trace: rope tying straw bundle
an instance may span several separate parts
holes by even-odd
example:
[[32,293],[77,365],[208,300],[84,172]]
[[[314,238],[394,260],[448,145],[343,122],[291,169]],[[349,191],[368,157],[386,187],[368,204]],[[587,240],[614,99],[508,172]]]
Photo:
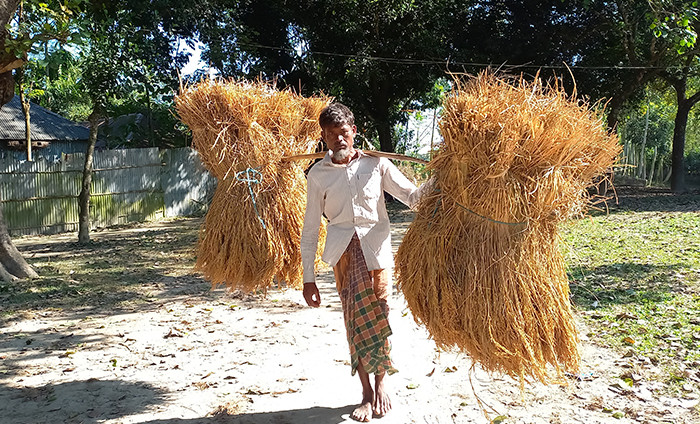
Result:
[[[458,202],[454,201],[455,204],[470,213],[485,220],[489,221],[493,223],[514,226],[526,225],[528,221],[516,222],[507,222],[496,220],[486,216],[480,214],[470,209]],[[435,217],[436,214],[441,203],[442,199],[439,199],[433,212],[431,217]],[[440,189],[435,189],[435,192],[440,192]]]
[[[258,218],[264,229],[266,229],[266,226],[258,211],[255,195],[252,189],[252,184],[259,184],[262,182],[263,176],[259,169],[260,168],[251,168],[249,167],[243,171],[237,172],[235,175],[236,180],[238,181],[247,183],[248,189],[253,203],[254,209]],[[245,177],[240,177],[245,173]]]

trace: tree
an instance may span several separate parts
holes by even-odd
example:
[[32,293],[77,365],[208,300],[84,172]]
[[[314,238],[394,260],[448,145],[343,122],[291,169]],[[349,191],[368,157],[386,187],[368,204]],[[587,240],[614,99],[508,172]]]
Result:
[[686,132],[688,124],[688,118],[692,107],[700,101],[700,90],[697,88],[693,94],[688,95],[688,76],[690,72],[689,68],[685,68],[676,75],[670,72],[664,73],[664,77],[675,90],[677,107],[674,123],[674,128],[672,146],[672,153],[671,157],[672,161],[671,190],[676,193],[681,193],[685,191],[685,175],[687,171],[685,164],[685,152]]
[[[686,129],[690,110],[700,99],[700,93],[687,93],[689,79],[698,76],[697,69],[700,50],[696,44],[698,31],[700,30],[700,11],[696,0],[650,0],[643,2],[628,0],[611,1],[589,2],[596,4],[591,8],[605,15],[610,28],[608,32],[620,40],[620,43],[608,42],[611,46],[603,57],[607,57],[609,62],[617,60],[622,66],[628,68],[614,72],[620,76],[609,79],[608,86],[613,94],[609,106],[609,124],[614,125],[617,121],[619,111],[623,104],[630,99],[651,81],[662,78],[676,91],[677,106],[672,147],[672,165],[671,188],[673,192],[679,193],[685,190],[684,178],[686,171],[684,162]],[[616,43],[624,48],[620,51],[615,50]],[[619,88],[613,89],[616,84]]]
[[[26,81],[25,76],[25,68],[27,65],[26,63],[17,69],[16,76],[16,80],[18,87],[20,97],[20,101],[25,121],[25,137],[27,161],[32,161],[31,130],[30,102],[25,91],[25,85]],[[25,15],[23,6],[23,2],[20,2],[18,14],[18,26],[20,27],[24,25]]]
[[15,84],[12,75],[12,70],[18,68],[24,63],[23,59],[16,56],[14,51],[9,52],[5,50],[9,36],[6,26],[10,22],[14,15],[21,0],[0,0],[0,24],[3,26],[0,29],[0,45],[3,49],[0,49],[0,107],[10,101],[14,95],[14,90]]
[[393,151],[395,147],[394,126],[410,109],[436,102],[433,89],[435,80],[444,74],[449,55],[446,22],[452,22],[449,14],[442,14],[453,2],[447,0],[431,1],[396,0],[377,2],[360,2],[353,0],[342,0],[331,3],[318,0],[287,1],[281,0],[263,0],[224,5],[214,20],[202,24],[198,29],[199,38],[207,47],[204,57],[226,76],[264,77],[277,80],[278,84],[309,93],[324,92],[351,106],[366,137],[378,139],[381,150]]
[[[15,55],[8,53],[4,48],[9,35],[5,27],[11,20],[21,0],[0,0],[0,22],[3,26],[0,30],[0,52],[0,107],[10,101],[14,95],[14,81],[12,77],[12,70],[22,65],[22,61]],[[14,245],[7,230],[1,208],[0,209],[0,278],[6,281],[22,278],[34,278],[38,276],[35,271],[31,268]]]
[[670,62],[677,66],[670,66],[662,73],[662,77],[675,89],[677,107],[674,125],[672,148],[672,161],[671,190],[676,193],[681,193],[685,191],[685,177],[687,170],[685,164],[685,145],[689,114],[694,105],[700,101],[700,88],[695,86],[693,92],[689,93],[689,80],[700,76],[698,69],[700,62],[700,48],[697,44],[697,36],[700,31],[700,9],[697,1],[680,1],[651,2],[655,17],[652,27],[656,36],[667,40],[671,58]]
[[675,102],[671,92],[662,80],[658,80],[649,84],[643,94],[644,101],[638,102],[629,102],[620,115],[620,123],[618,130],[621,140],[625,146],[624,159],[625,163],[638,166],[635,168],[624,168],[620,171],[625,175],[633,175],[646,180],[649,185],[656,181],[663,181],[666,177],[670,178],[670,173],[663,173],[665,165],[670,164],[671,154],[671,143],[673,134],[675,109]]
[[149,134],[151,141],[155,133],[153,123],[153,101],[164,93],[172,95],[177,79],[172,67],[173,62],[182,63],[183,57],[173,55],[172,45],[176,38],[174,34],[166,31],[163,25],[162,9],[140,1],[124,0],[107,2],[95,1],[80,18],[86,41],[81,84],[90,99],[92,111],[89,117],[91,131],[85,158],[81,191],[79,195],[79,226],[78,239],[80,243],[89,242],[90,218],[89,210],[92,173],[92,161],[99,123],[108,119],[116,99],[140,94],[148,112]]
[[611,129],[617,127],[620,115],[625,103],[639,95],[647,84],[657,79],[666,65],[667,49],[663,42],[654,36],[651,27],[654,21],[649,5],[646,1],[627,0],[582,0],[583,7],[591,17],[592,27],[587,30],[591,34],[595,34],[595,39],[589,39],[590,43],[582,43],[580,66],[594,68],[578,79],[579,87],[596,99],[607,98],[608,125]]
[[[55,20],[40,32],[32,34],[21,33],[11,34],[7,29],[19,6],[21,0],[0,0],[0,43],[0,107],[10,101],[14,95],[15,83],[11,71],[24,65],[27,60],[27,55],[37,41],[56,38],[62,36],[65,23],[64,17],[70,15],[72,8],[81,0],[66,1],[65,3],[53,2],[44,3],[31,2],[44,10],[52,13],[61,18]],[[6,227],[2,213],[0,209],[0,277],[4,280],[11,280],[19,278],[32,278],[37,277],[37,273],[31,268],[13,244]]]

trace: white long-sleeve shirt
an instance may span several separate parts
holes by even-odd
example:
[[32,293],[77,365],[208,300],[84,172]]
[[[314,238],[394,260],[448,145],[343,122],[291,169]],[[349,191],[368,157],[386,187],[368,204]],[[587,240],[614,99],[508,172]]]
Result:
[[304,282],[315,282],[314,263],[322,214],[328,218],[327,235],[322,260],[332,266],[337,263],[350,241],[354,233],[358,234],[362,250],[369,270],[383,269],[394,267],[391,246],[389,220],[385,205],[384,190],[411,208],[417,203],[419,196],[418,190],[388,159],[369,156],[360,151],[358,156],[347,164],[337,164],[333,163],[328,152],[324,158],[312,167],[307,176],[307,204],[301,240],[301,247]]

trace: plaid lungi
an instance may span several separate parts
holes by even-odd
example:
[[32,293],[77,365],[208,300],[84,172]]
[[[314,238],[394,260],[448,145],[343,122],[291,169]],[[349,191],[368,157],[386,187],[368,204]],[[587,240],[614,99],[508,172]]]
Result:
[[388,321],[388,305],[387,300],[390,282],[388,270],[378,270],[368,271],[358,236],[354,234],[347,248],[333,269],[335,275],[337,288],[342,302],[348,342],[350,347],[352,375],[354,375],[361,361],[366,373],[373,374],[385,372],[392,374],[398,371],[391,364],[390,353],[391,347],[388,338],[392,333]]

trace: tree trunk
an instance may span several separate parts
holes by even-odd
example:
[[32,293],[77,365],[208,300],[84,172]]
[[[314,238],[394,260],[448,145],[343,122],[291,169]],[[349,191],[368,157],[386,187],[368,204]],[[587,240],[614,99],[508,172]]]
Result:
[[[0,0],[0,24],[2,24],[2,28],[0,28],[0,69],[5,69],[0,74],[0,107],[10,101],[14,95],[14,87],[15,83],[11,70],[18,66],[17,58],[12,54],[7,54],[4,49],[7,32],[4,27],[5,24],[9,23],[17,8],[21,0]],[[19,278],[36,278],[38,275],[23,258],[12,242],[7,229],[2,211],[2,207],[0,205],[0,277],[4,280],[11,280]]]
[[9,102],[13,98],[14,94],[14,90],[15,82],[12,74],[12,70],[4,73],[0,74],[0,107]]
[[148,125],[149,137],[151,146],[154,147],[156,146],[154,132],[153,114],[152,109],[152,104],[151,95],[147,81],[144,85],[146,93],[147,101]]
[[26,96],[24,92],[24,83],[19,83],[20,101],[21,104],[25,122],[25,141],[26,145],[27,161],[32,161],[31,132],[30,103]]
[[674,129],[672,145],[671,184],[671,190],[675,193],[681,193],[685,192],[685,178],[686,170],[684,158],[684,153],[686,137],[686,131],[689,113],[691,109],[700,99],[700,91],[695,93],[691,97],[687,97],[687,76],[684,75],[678,79],[667,75],[667,79],[676,92],[677,104],[677,110],[674,122]]
[[392,130],[391,123],[385,120],[376,122],[376,123],[380,144],[380,150],[386,152],[394,152],[394,144],[392,138]]
[[39,276],[27,263],[12,242],[7,229],[1,207],[0,208],[0,277],[4,280],[12,280],[20,278],[35,278]]
[[10,22],[21,0],[0,0],[0,23],[3,27],[0,27],[0,69],[4,69],[0,74],[0,107],[10,101],[14,95],[14,89],[15,83],[12,74],[12,69],[17,66],[11,65],[17,61],[17,59],[14,54],[5,52],[5,43],[8,33],[4,26]]
[[92,166],[94,150],[96,144],[98,127],[99,112],[98,106],[95,106],[89,118],[90,126],[90,132],[88,146],[85,155],[85,161],[84,165],[81,191],[79,195],[79,223],[78,242],[82,244],[90,242],[90,215],[89,211],[90,205],[90,195],[92,175]]
[[625,100],[620,97],[616,96],[611,99],[609,106],[609,110],[607,118],[607,124],[609,130],[617,130],[617,126],[619,122],[619,115],[622,105]]
[[372,96],[366,103],[370,118],[375,126],[379,137],[380,150],[386,152],[394,152],[396,147],[392,138],[392,129],[393,123],[390,118],[390,98],[389,100],[390,91],[389,82],[385,80],[379,80],[372,78],[369,83]]
[[9,22],[16,10],[21,0],[0,0],[0,21],[3,25]]
[[655,170],[656,162],[658,154],[658,150],[656,146],[654,148],[654,154],[649,169],[649,173],[646,185],[651,186],[653,182],[653,180],[655,176]]
[[639,169],[641,175],[639,175],[642,179],[646,180],[647,176],[646,159],[646,146],[648,133],[649,119],[649,113],[650,103],[648,98],[647,107],[645,119],[645,124],[641,148],[641,161]]
[[683,193],[685,190],[685,175],[686,171],[684,157],[684,149],[685,145],[687,124],[690,108],[687,100],[682,100],[679,98],[676,115],[674,123],[674,129],[672,145],[672,159],[671,190],[675,193]]

